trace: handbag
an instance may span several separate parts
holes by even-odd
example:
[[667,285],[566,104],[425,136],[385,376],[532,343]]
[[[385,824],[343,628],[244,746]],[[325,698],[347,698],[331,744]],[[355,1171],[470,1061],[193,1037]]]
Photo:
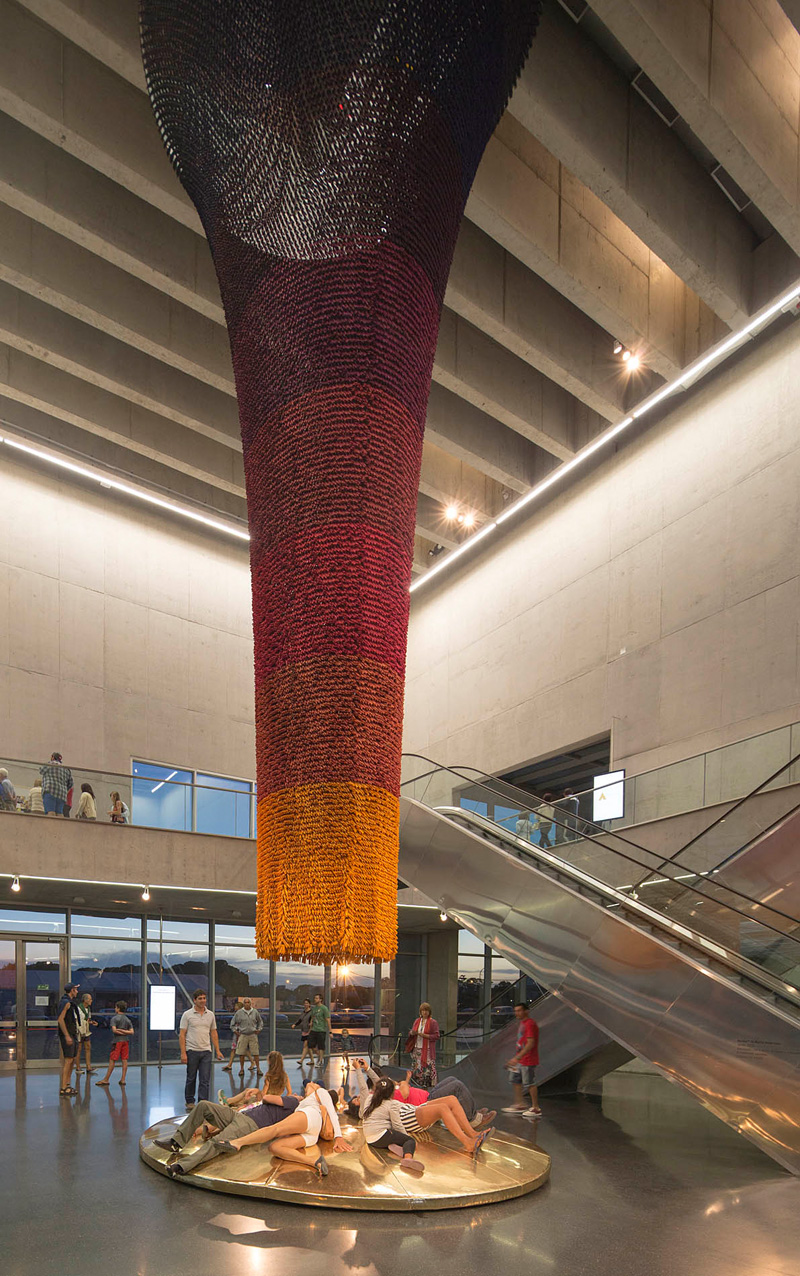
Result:
[[408,1054],[412,1054],[416,1046],[416,1038],[417,1034],[412,1031],[409,1033],[404,1046],[404,1052]]

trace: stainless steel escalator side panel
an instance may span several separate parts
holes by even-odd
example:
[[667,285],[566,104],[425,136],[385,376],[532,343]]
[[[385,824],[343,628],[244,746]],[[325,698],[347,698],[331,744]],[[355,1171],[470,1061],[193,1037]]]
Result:
[[[722,869],[712,880],[720,884],[743,893],[767,906],[771,905],[791,918],[800,919],[800,811],[787,817],[776,829],[769,831]],[[800,920],[795,926],[783,921],[779,928],[796,935],[800,929]],[[753,916],[759,916],[757,909]]]
[[[631,1052],[650,1061],[792,1172],[800,1174],[800,1119],[797,1064],[800,1053],[800,1029],[793,1020],[697,960],[580,893],[428,809],[428,821],[448,826],[445,834],[426,839],[430,852],[420,859],[413,883],[435,900],[446,895],[450,911],[483,939],[501,950],[583,1016]],[[759,1059],[748,1044],[751,1024],[765,1056]],[[405,877],[405,840],[401,837],[401,876]],[[419,838],[422,815],[413,825]]]
[[680,1083],[713,1112],[790,1171],[800,1174],[800,1034],[791,1024],[771,1013],[768,1007],[739,1001],[734,987],[700,972],[657,1024],[647,1041],[647,1058],[669,1078]]
[[636,1054],[644,1054],[651,1032],[673,1004],[685,992],[698,970],[676,950],[639,931],[611,912],[601,915],[601,921],[579,959],[575,962],[560,989],[561,994],[573,1008],[590,1019]]

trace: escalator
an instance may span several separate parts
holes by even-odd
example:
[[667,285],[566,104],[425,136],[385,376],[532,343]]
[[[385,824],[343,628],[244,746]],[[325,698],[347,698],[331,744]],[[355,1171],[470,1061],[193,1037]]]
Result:
[[[568,862],[573,847],[560,844],[554,849],[533,845],[506,826],[452,803],[467,777],[474,793],[474,776],[432,764],[401,786],[400,878],[425,894],[457,921],[552,993],[536,1010],[542,1029],[542,1078],[572,1069],[615,1067],[628,1053],[647,1061],[791,1172],[800,1174],[800,947],[797,919],[719,883],[661,865],[661,877],[669,884],[663,907],[654,907],[649,896],[627,889],[638,871],[652,872],[653,862],[630,840],[597,828],[583,830],[581,864]],[[502,1032],[468,1061],[484,1088],[508,1056]],[[520,794],[518,809],[530,808],[531,795]],[[512,810],[512,795],[504,784],[503,797]],[[487,791],[496,796],[496,782],[487,780]],[[587,869],[586,846],[595,852]]]

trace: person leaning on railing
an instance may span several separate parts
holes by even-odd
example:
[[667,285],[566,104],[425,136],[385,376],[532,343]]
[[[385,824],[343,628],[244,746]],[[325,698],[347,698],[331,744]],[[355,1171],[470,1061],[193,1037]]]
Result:
[[17,795],[13,784],[9,778],[7,769],[0,767],[0,810],[10,810],[15,811],[17,807]]

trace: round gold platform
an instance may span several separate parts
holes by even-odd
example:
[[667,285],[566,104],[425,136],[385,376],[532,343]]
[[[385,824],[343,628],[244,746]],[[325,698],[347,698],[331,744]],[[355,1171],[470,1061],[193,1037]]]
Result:
[[[176,1182],[186,1185],[224,1193],[327,1208],[400,1211],[437,1210],[468,1207],[514,1198],[534,1191],[548,1181],[551,1157],[531,1144],[495,1129],[474,1163],[443,1127],[436,1127],[430,1141],[420,1142],[416,1156],[426,1164],[423,1176],[404,1172],[387,1152],[368,1149],[357,1126],[343,1127],[344,1136],[352,1145],[351,1153],[333,1154],[329,1143],[319,1145],[330,1165],[330,1175],[322,1181],[310,1170],[273,1158],[266,1147],[248,1147],[235,1156],[219,1156]],[[163,1175],[172,1156],[154,1145],[153,1139],[169,1135],[180,1122],[179,1116],[150,1126],[140,1138],[140,1157]]]

